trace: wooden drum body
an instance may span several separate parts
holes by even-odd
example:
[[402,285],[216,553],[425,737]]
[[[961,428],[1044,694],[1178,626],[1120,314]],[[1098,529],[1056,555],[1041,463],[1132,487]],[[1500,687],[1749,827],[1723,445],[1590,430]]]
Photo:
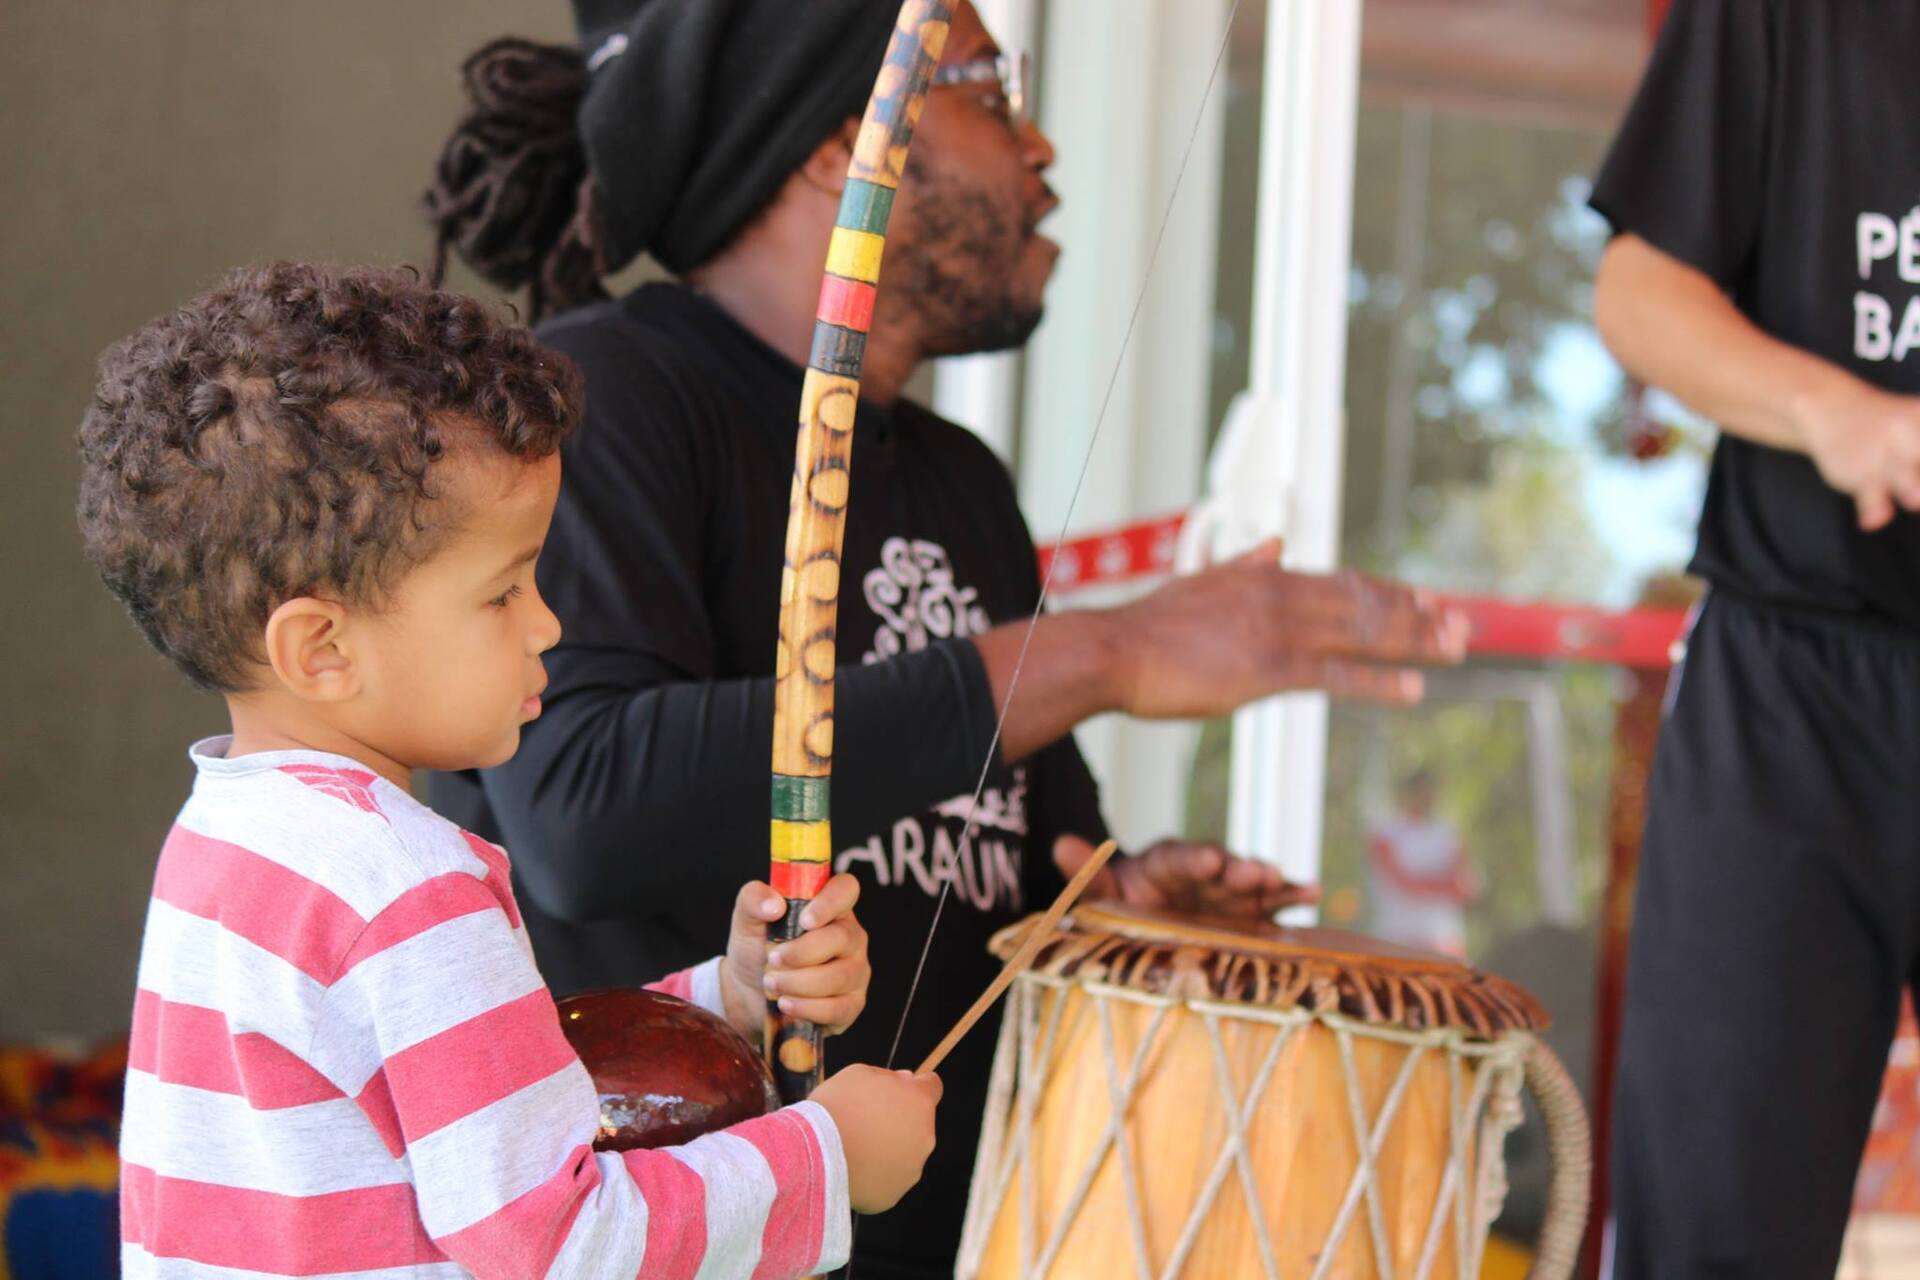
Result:
[[[1473,1277],[1505,1189],[1501,1142],[1522,1115],[1517,1092],[1543,1011],[1522,989],[1449,960],[1336,932],[1138,912],[1105,905],[1075,910],[1015,984],[1001,1033],[961,1253],[961,1277]],[[1032,920],[998,934],[992,946],[1003,957],[1017,947]]]

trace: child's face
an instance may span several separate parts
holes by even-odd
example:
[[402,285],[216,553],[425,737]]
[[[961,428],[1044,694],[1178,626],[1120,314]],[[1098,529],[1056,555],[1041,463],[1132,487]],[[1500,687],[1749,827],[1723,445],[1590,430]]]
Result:
[[539,596],[534,579],[535,559],[547,533],[558,493],[561,466],[557,455],[532,464],[497,456],[455,460],[465,523],[428,561],[405,574],[377,614],[356,619],[355,628],[365,628],[357,653],[361,694],[352,713],[354,736],[406,768],[461,769],[501,764],[517,750],[521,726],[539,714],[539,695],[547,682],[540,656],[558,642],[561,625]]

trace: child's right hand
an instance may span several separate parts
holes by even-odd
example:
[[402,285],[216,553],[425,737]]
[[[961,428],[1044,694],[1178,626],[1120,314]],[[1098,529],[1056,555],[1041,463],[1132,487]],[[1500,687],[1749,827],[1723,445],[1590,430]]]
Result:
[[917,1183],[935,1141],[934,1114],[944,1088],[937,1075],[885,1070],[867,1065],[854,1065],[837,1072],[814,1091],[810,1098],[830,1113],[840,1134],[847,1167],[851,1208],[860,1213],[878,1213],[890,1208]]

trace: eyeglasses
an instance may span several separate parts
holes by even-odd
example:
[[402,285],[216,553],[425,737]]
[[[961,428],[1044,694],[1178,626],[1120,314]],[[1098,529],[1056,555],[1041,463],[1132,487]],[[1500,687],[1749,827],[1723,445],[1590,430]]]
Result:
[[1031,119],[1032,68],[1029,53],[1022,51],[1016,54],[1001,54],[995,57],[984,57],[940,67],[929,81],[932,86],[991,86],[996,92],[981,95],[981,101],[997,112],[1003,111],[1010,127],[1019,132]]

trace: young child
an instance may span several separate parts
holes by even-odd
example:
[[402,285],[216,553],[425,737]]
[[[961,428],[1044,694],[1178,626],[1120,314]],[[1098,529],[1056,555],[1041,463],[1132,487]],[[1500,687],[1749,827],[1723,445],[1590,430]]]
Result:
[[[108,350],[81,434],[80,522],[90,557],[152,643],[199,686],[225,696],[234,733],[195,744],[196,784],[160,856],[139,969],[123,1137],[123,1268],[129,1277],[352,1274],[427,1276],[787,1276],[830,1270],[849,1253],[850,1210],[881,1211],[912,1186],[931,1147],[938,1079],[853,1066],[805,1102],[671,1149],[595,1155],[596,1091],[564,1037],[520,925],[505,854],[412,800],[410,771],[497,765],[515,752],[521,725],[539,714],[543,654],[560,634],[533,581],[559,484],[559,448],[580,417],[581,385],[571,365],[472,301],[431,289],[408,271],[280,264],[244,272]],[[863,1006],[868,972],[852,877],[840,876],[809,907],[811,931],[762,962],[780,899],[763,883],[740,892],[726,955],[659,983],[758,1035],[766,992],[796,1013],[837,1030]]]

